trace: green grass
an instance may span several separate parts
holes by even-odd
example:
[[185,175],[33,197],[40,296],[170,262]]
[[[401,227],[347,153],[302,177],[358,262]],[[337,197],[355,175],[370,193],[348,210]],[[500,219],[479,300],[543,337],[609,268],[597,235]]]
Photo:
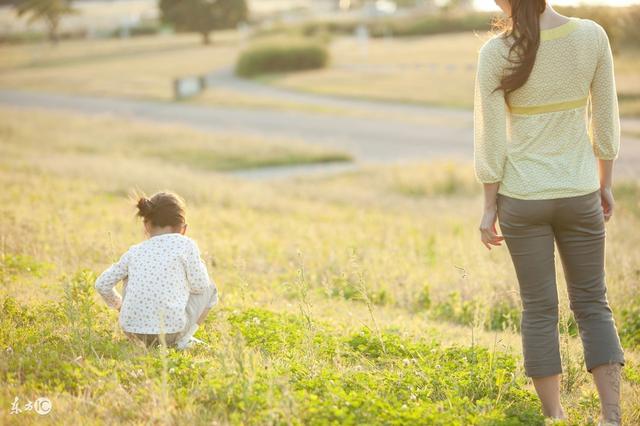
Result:
[[[213,421],[237,424],[436,424],[441,425],[464,424],[543,424],[539,414],[539,405],[525,388],[524,378],[515,376],[517,361],[513,356],[479,347],[442,347],[438,342],[405,339],[398,331],[374,332],[367,328],[348,334],[336,331],[332,326],[315,321],[306,322],[301,316],[275,313],[265,309],[220,310],[200,334],[211,346],[186,353],[160,349],[147,351],[113,336],[114,316],[93,301],[92,274],[80,273],[68,280],[66,297],[59,303],[26,306],[17,305],[13,299],[3,299],[0,344],[13,350],[2,354],[5,389],[0,399],[4,406],[13,401],[9,389],[26,388],[55,397],[91,390],[91,398],[110,408],[109,413],[90,409],[88,413],[95,422],[174,421],[179,424],[208,424]],[[53,412],[50,420],[64,422],[64,411]],[[62,405],[68,410],[83,409],[71,401]]]
[[[478,241],[477,226],[483,200],[469,164],[449,162],[368,169],[339,176],[270,183],[243,182],[186,162],[165,160],[137,151],[136,140],[151,129],[128,121],[116,126],[113,118],[78,119],[73,116],[3,109],[0,145],[0,305],[0,424],[29,424],[41,421],[59,424],[128,423],[207,424],[352,424],[359,423],[471,425],[541,425],[531,383],[522,375],[515,274],[505,247],[487,252]],[[142,228],[126,195],[134,187],[150,193],[168,187],[187,198],[189,235],[198,241],[209,269],[220,289],[221,301],[197,335],[211,345],[186,352],[141,349],[129,343],[118,328],[116,314],[105,307],[92,289],[93,278],[142,236]],[[619,208],[608,226],[607,261],[608,295],[626,344],[628,364],[622,388],[625,425],[640,423],[639,357],[634,346],[637,272],[640,219],[637,203],[640,183],[619,181],[615,190]],[[592,383],[583,367],[579,342],[568,318],[561,330],[565,375],[562,398],[574,425],[594,424],[598,411]],[[43,395],[53,399],[53,412],[45,418],[32,413],[8,414],[14,398],[33,400]],[[559,270],[562,318],[570,316]],[[166,138],[166,152],[181,148],[181,138]],[[64,118],[67,137],[60,138],[53,123]],[[91,135],[96,149],[88,152],[79,135]],[[157,131],[171,133],[175,128],[154,126]],[[194,141],[193,150],[208,149]]]

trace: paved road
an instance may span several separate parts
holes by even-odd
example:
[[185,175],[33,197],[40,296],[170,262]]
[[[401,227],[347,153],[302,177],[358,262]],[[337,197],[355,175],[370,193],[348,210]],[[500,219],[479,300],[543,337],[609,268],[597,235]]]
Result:
[[206,78],[208,85],[243,94],[251,97],[324,108],[334,108],[342,110],[368,111],[378,113],[393,113],[394,115],[405,114],[409,116],[422,115],[427,115],[431,118],[456,119],[469,119],[469,111],[437,107],[430,107],[422,105],[396,102],[378,101],[326,95],[311,93],[275,86],[237,77],[230,68],[224,68],[210,74]]
[[[160,102],[8,90],[0,90],[0,104],[29,108],[39,108],[74,111],[86,114],[113,114],[139,120],[187,125],[198,129],[300,139],[306,142],[347,151],[353,156],[357,165],[372,163],[389,163],[432,159],[437,158],[472,159],[472,115],[470,111],[341,99],[317,95],[299,94],[262,87],[260,96],[270,96],[277,100],[295,96],[297,101],[341,107],[375,110],[380,118],[380,112],[389,111],[389,116],[384,119],[361,116],[321,114],[298,111],[280,111],[265,109],[201,106],[182,103]],[[276,169],[236,173],[251,178],[284,177],[326,171],[342,171],[344,166],[333,166],[327,168],[320,166],[281,168]],[[640,141],[624,137],[624,153],[617,169],[618,174],[640,176]],[[411,121],[397,119],[399,113],[425,116],[425,120]],[[639,128],[638,119],[625,124]],[[259,88],[253,83],[246,83],[253,86],[257,94]],[[235,82],[236,91],[241,83]]]

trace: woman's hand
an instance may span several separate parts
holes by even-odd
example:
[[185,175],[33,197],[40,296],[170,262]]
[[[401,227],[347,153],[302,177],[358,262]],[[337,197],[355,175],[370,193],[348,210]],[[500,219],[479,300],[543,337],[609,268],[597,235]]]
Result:
[[481,233],[481,240],[483,244],[487,247],[487,249],[491,250],[491,245],[498,246],[502,245],[501,243],[504,239],[504,237],[497,234],[496,226],[497,214],[497,208],[495,206],[491,207],[485,208],[484,212],[479,229]]
[[614,211],[615,203],[611,187],[601,187],[600,191],[601,197],[601,203],[604,215],[605,222],[608,222],[612,216]]

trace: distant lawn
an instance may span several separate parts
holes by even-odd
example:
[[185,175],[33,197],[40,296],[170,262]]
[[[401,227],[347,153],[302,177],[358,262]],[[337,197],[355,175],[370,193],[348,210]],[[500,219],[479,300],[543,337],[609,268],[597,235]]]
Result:
[[[385,39],[371,39],[365,47],[354,38],[339,38],[332,44],[332,66],[322,70],[286,74],[267,80],[273,85],[322,94],[337,95],[387,101],[397,101],[422,104],[471,108],[473,101],[473,87],[478,50],[489,34],[458,33],[415,38]],[[618,90],[620,94],[620,110],[623,115],[640,116],[640,50],[625,50],[616,55],[616,74]]]
[[353,38],[340,38],[333,43],[331,51],[332,63],[327,69],[307,72],[287,74],[271,81],[273,85],[319,93],[385,100],[401,101],[451,106],[468,107],[472,103],[474,70],[477,51],[483,42],[482,38],[471,33],[464,33],[395,40],[371,39],[365,47]]
[[307,145],[299,141],[252,138],[225,133],[215,134],[197,131],[176,125],[148,124],[109,116],[89,117],[76,114],[0,108],[0,131],[3,155],[19,157],[27,152],[50,158],[58,156],[75,157],[79,164],[93,157],[110,158],[114,161],[136,158],[145,158],[163,163],[205,170],[223,171],[261,167],[351,160],[347,154]]
[[234,31],[213,35],[213,45],[203,47],[197,35],[166,35],[151,37],[140,37],[126,40],[110,39],[66,41],[54,47],[44,43],[0,46],[0,55],[3,59],[0,65],[0,88],[37,90],[103,96],[168,100],[173,98],[173,78],[201,74],[229,66],[235,61],[237,37]]

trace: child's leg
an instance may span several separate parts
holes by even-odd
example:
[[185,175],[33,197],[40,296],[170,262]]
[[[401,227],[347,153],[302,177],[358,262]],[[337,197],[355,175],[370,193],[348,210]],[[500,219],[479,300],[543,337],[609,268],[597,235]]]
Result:
[[211,308],[217,303],[217,292],[214,287],[210,287],[201,294],[190,294],[186,308],[187,323],[184,330],[181,334],[178,340],[178,345],[187,341],[194,335],[199,325],[203,322]]
[[163,339],[166,346],[171,346],[175,345],[181,333],[170,333],[162,335],[154,334],[145,334],[125,332],[125,333],[130,340],[136,342],[141,342],[148,348],[154,347],[163,344]]

